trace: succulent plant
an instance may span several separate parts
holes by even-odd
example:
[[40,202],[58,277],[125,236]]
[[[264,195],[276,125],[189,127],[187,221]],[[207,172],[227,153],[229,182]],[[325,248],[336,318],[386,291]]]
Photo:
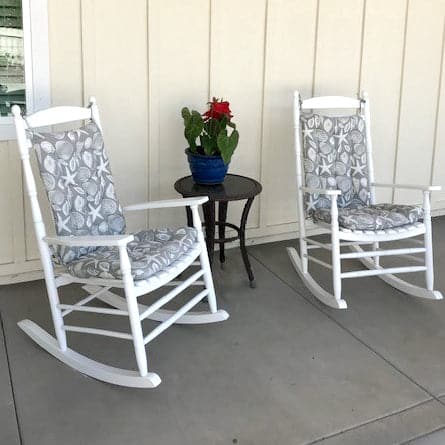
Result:
[[[186,107],[183,108],[181,113],[184,121],[184,135],[189,144],[189,148],[192,153],[210,156],[215,156],[220,155],[226,165],[229,163],[234,152],[238,144],[239,136],[236,126],[231,120],[232,116],[229,106],[229,102],[213,98],[212,102],[209,102],[209,109],[202,115],[196,110],[190,110]],[[231,129],[230,134],[227,128]]]

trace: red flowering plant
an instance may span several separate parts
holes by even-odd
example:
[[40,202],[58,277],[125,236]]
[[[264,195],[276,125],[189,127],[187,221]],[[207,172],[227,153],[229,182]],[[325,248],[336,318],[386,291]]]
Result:
[[[185,129],[184,134],[189,144],[189,149],[191,153],[209,156],[216,156],[220,155],[226,165],[229,163],[234,152],[238,144],[239,136],[236,126],[231,120],[232,116],[229,102],[215,98],[208,103],[209,109],[201,115],[198,111],[194,110],[190,111],[187,107],[183,108],[181,113],[184,120]],[[227,128],[231,128],[230,135]],[[199,137],[199,143],[196,142]]]

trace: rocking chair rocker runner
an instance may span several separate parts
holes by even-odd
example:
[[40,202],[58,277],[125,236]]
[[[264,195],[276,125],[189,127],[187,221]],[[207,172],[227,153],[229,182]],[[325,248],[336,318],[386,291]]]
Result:
[[[300,252],[290,246],[287,250],[292,263],[308,289],[321,301],[331,307],[345,309],[347,305],[341,292],[342,279],[376,275],[398,290],[413,296],[438,300],[443,298],[442,294],[434,289],[432,232],[431,223],[430,196],[432,191],[441,189],[437,186],[422,186],[399,184],[384,184],[374,182],[370,125],[370,111],[368,95],[364,92],[359,99],[337,96],[315,97],[302,101],[297,90],[294,95],[294,116],[297,181],[297,198]],[[391,204],[375,204],[375,187],[380,187],[419,190],[423,195],[423,207]],[[333,294],[326,291],[311,276],[308,269],[309,260],[332,270]],[[331,243],[323,243],[306,236],[305,221],[309,215],[316,225],[331,234]],[[386,268],[380,265],[380,257],[390,255],[405,256],[424,264]],[[414,272],[425,271],[426,288],[416,286],[398,278],[394,274]],[[359,259],[367,269],[342,273],[340,261],[344,259]],[[422,246],[381,250],[380,243],[396,240],[412,241]],[[318,114],[314,111],[322,109],[355,109],[357,114],[335,117]],[[322,248],[331,252],[331,264],[309,255],[309,250]],[[423,241],[409,239],[423,234]],[[353,252],[341,252],[343,246],[349,247]],[[362,245],[372,245],[371,250],[363,250]],[[412,254],[424,254],[424,261]]]
[[[227,311],[217,309],[214,287],[198,209],[209,198],[203,197],[148,202],[125,207],[124,211],[143,211],[147,209],[190,206],[193,217],[193,228],[144,230],[133,235],[125,234],[125,219],[115,192],[108,159],[104,149],[98,108],[93,97],[88,107],[54,107],[23,118],[17,105],[12,108],[19,147],[43,269],[56,339],[30,320],[22,320],[17,324],[38,344],[58,359],[81,372],[99,380],[123,386],[147,388],[157,387],[161,380],[156,373],[148,372],[145,346],[174,323],[193,324],[218,322],[228,319]],[[67,347],[66,331],[99,335],[131,340],[134,347],[138,371],[120,369],[96,362]],[[65,318],[75,311],[129,317],[130,333],[65,324]],[[35,147],[41,175],[56,222],[56,237],[47,236],[40,209],[29,155],[31,147]],[[58,288],[73,283],[81,283],[89,295],[74,304],[63,304],[59,302]],[[160,309],[189,286],[200,286],[204,288],[177,310]],[[39,132],[36,128],[83,120],[88,121],[85,126],[74,130],[56,133]],[[138,304],[137,298],[163,286],[174,286],[171,290],[149,306]],[[142,329],[143,319],[157,320],[161,323],[144,337]],[[209,311],[188,312],[206,296],[209,304]],[[174,279],[190,266],[199,266],[199,270],[183,280]],[[114,308],[87,305],[96,297]],[[124,288],[125,298],[111,292],[110,288]],[[59,270],[55,269],[54,260],[59,264]]]

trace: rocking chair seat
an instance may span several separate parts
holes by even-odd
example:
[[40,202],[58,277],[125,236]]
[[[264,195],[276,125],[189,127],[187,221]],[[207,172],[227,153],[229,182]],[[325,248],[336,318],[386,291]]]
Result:
[[[338,208],[338,221],[340,227],[352,230],[373,231],[389,229],[415,223],[423,218],[423,210],[420,206],[383,203],[374,205],[353,207]],[[326,208],[320,208],[313,211],[311,214],[315,222],[320,222],[331,223],[331,218],[330,209]]]
[[[198,242],[196,229],[189,227],[183,227],[176,229],[161,228],[141,231],[134,234],[134,241],[128,244],[127,248],[134,280],[144,280],[166,268],[194,248]],[[101,247],[70,262],[65,265],[68,272],[75,277],[83,278],[122,279],[122,274],[120,269],[119,250],[115,247]]]

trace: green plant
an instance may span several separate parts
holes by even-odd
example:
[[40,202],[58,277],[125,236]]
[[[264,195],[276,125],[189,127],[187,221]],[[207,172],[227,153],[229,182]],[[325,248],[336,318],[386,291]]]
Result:
[[[189,148],[192,153],[210,156],[220,155],[226,165],[229,163],[234,152],[238,144],[239,136],[236,126],[231,120],[232,117],[229,102],[213,98],[212,102],[208,102],[209,108],[202,116],[198,111],[184,107],[181,112],[184,122],[184,134],[189,144]],[[230,134],[227,128],[231,128]],[[199,138],[199,144],[196,143]]]

